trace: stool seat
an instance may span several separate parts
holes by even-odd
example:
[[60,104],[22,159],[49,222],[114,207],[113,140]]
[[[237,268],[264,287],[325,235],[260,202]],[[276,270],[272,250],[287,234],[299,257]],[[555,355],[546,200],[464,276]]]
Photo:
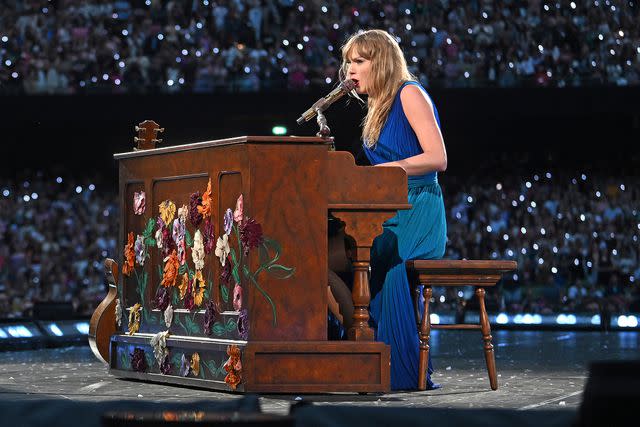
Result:
[[[481,330],[487,367],[491,389],[497,390],[497,377],[491,331],[484,300],[485,292],[484,287],[495,286],[501,278],[503,273],[515,270],[517,266],[516,261],[492,260],[413,260],[405,262],[412,294],[414,298],[414,308],[420,343],[419,366],[419,382],[418,387],[421,391],[426,389],[426,372],[428,363],[430,334],[431,329],[477,329]],[[475,294],[478,299],[480,311],[479,324],[457,324],[431,325],[429,313],[429,306],[432,295],[432,286],[450,287],[469,286],[475,286]],[[420,286],[423,286],[424,308],[422,317],[419,308]]]

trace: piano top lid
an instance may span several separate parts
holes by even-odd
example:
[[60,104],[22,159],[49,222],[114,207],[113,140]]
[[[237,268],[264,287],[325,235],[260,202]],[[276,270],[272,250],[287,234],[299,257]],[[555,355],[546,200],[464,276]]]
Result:
[[297,144],[317,144],[330,145],[333,141],[333,137],[327,138],[300,136],[240,136],[236,137],[216,140],[170,146],[146,150],[138,150],[129,152],[113,154],[116,160],[129,158],[146,156],[202,149],[210,147],[249,143],[274,143]]

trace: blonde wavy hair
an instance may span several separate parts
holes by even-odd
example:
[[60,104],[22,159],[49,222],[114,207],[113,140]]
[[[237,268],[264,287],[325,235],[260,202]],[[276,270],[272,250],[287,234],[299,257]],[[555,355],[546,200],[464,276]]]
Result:
[[[418,79],[409,72],[404,55],[395,38],[386,31],[374,29],[372,30],[360,31],[351,36],[341,48],[342,56],[342,63],[339,72],[340,81],[347,79],[349,60],[357,55],[371,61],[371,66],[367,88],[368,97],[367,104],[367,113],[362,123],[363,128],[362,137],[365,145],[370,148],[374,146],[386,121],[397,91],[404,82]],[[364,103],[355,90],[350,94]]]

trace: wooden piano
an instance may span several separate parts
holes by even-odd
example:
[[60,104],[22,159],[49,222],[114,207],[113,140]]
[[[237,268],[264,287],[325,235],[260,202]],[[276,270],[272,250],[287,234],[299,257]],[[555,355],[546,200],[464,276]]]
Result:
[[[368,325],[369,286],[368,282],[369,252],[373,239],[382,232],[382,223],[401,209],[407,209],[407,176],[401,168],[356,167],[351,153],[330,150],[330,140],[312,137],[242,137],[116,154],[119,165],[120,230],[119,274],[116,263],[105,263],[112,272],[110,295],[98,308],[91,321],[90,342],[95,354],[109,364],[110,374],[120,377],[241,392],[298,393],[333,392],[389,392],[390,347],[373,340],[373,332]],[[353,272],[354,325],[348,332],[348,340],[327,341],[327,218],[330,213],[345,223],[345,233],[354,239]]]

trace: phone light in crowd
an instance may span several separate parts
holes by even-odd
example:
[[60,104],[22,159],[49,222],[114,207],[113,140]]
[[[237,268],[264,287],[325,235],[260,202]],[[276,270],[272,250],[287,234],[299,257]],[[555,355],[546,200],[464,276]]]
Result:
[[617,318],[617,323],[619,327],[629,327],[634,328],[638,326],[638,321],[636,316],[632,315],[626,316],[627,315],[622,315]]
[[272,131],[273,135],[278,135],[278,136],[287,134],[287,128],[284,126],[277,125],[272,128]]
[[49,325],[49,329],[54,335],[59,336],[63,336],[63,333],[58,326],[54,323],[53,323]]

